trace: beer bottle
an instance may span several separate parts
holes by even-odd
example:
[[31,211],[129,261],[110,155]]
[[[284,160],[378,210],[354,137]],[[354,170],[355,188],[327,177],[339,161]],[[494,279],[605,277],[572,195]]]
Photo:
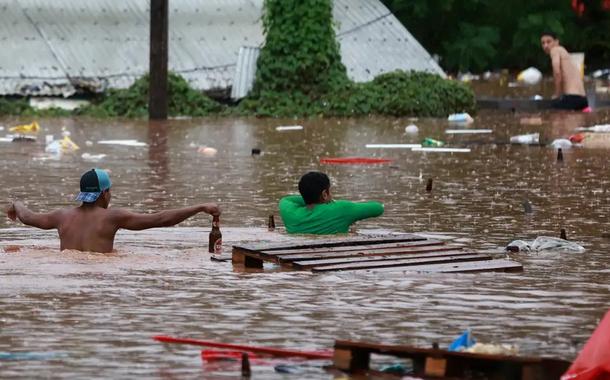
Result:
[[271,214],[269,216],[268,226],[268,230],[270,231],[274,231],[275,229],[275,225],[274,216],[275,215]]
[[220,255],[222,252],[222,236],[221,232],[219,228],[219,216],[213,216],[212,227],[209,236],[209,252],[211,253]]

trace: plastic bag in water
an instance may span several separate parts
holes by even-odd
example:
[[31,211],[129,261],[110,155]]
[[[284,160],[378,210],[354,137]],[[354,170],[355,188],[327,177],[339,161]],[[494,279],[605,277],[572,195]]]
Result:
[[515,248],[509,248],[509,250],[525,252],[555,252],[578,253],[584,253],[585,248],[576,243],[562,239],[553,237],[539,236],[533,241],[515,240],[508,244],[508,247],[517,247]]

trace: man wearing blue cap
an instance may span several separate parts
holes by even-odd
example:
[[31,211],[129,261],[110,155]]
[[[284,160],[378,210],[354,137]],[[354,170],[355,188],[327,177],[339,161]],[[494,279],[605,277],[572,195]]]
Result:
[[107,173],[100,169],[92,169],[81,176],[80,184],[80,192],[75,200],[83,202],[79,207],[59,209],[48,213],[35,213],[26,208],[21,202],[15,202],[10,205],[6,215],[13,220],[19,219],[24,224],[43,229],[57,229],[60,237],[60,250],[69,249],[107,253],[113,250],[114,237],[118,229],[141,230],[158,227],[165,227],[172,226],[198,213],[203,212],[216,216],[221,214],[219,207],[213,203],[206,203],[179,209],[167,210],[149,214],[142,214],[123,209],[109,208],[111,197],[111,182]]

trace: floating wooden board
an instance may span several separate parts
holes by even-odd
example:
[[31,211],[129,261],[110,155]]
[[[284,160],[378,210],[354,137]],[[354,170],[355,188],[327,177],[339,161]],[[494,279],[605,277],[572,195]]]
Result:
[[460,246],[447,244],[439,240],[413,235],[402,235],[389,237],[363,237],[299,242],[292,246],[285,244],[253,244],[238,246],[233,246],[232,261],[235,266],[243,266],[249,268],[263,268],[263,261],[281,265],[282,270],[309,270],[313,272],[344,271],[387,271],[446,272],[513,271],[523,270],[521,264],[508,260],[492,260],[491,256],[467,250]]
[[474,372],[484,376],[480,378],[501,379],[542,380],[558,379],[570,366],[570,362],[558,359],[538,357],[527,357],[454,352],[438,349],[429,349],[400,345],[387,345],[337,340],[335,343],[333,359],[335,368],[349,372],[369,371],[371,353],[412,359],[413,363],[413,376],[428,378],[433,377],[442,379],[447,378],[470,378]]

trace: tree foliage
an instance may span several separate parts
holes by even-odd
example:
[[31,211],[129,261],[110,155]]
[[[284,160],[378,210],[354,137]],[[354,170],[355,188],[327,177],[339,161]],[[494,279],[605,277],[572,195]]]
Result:
[[382,0],[430,53],[438,54],[441,58],[441,65],[448,71],[477,71],[502,68],[522,68],[532,65],[547,68],[548,60],[540,48],[540,32],[545,31],[557,32],[561,42],[570,51],[582,51],[586,53],[588,67],[593,68],[605,65],[610,61],[610,41],[607,37],[610,26],[610,11],[604,8],[604,2],[600,0],[588,1],[581,17],[572,10],[570,0],[542,0],[538,1],[512,0],[494,2],[479,0]]

